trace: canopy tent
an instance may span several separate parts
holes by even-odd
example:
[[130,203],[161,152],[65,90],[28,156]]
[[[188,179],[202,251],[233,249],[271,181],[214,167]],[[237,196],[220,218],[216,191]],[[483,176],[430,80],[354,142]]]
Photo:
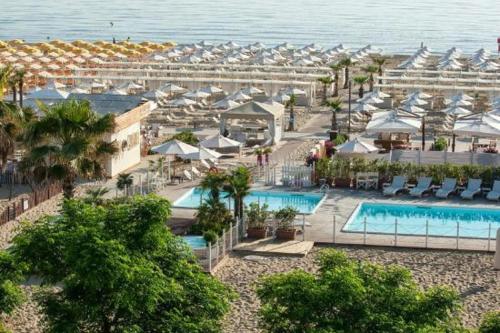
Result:
[[336,147],[337,154],[338,153],[342,153],[346,154],[359,153],[359,154],[370,153],[379,151],[379,148],[376,147],[372,145],[362,141],[357,138],[354,139],[349,141],[341,145]]
[[209,149],[205,147],[200,147],[196,152],[182,155],[178,155],[183,159],[196,160],[217,159],[221,157],[222,155],[216,151]]
[[372,120],[367,124],[366,129],[367,133],[373,134],[374,133],[403,133],[414,134],[421,130],[422,125],[422,121],[420,117],[414,115],[408,112],[398,110],[396,111],[392,111],[380,113],[377,117],[372,117]]
[[160,145],[156,146],[151,149],[154,152],[164,155],[185,155],[193,153],[197,153],[199,150],[195,147],[178,140],[172,140],[164,143]]

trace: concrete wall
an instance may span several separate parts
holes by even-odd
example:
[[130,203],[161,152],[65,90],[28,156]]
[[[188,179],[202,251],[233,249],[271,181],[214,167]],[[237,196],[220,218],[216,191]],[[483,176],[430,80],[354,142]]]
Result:
[[106,165],[108,176],[113,177],[122,172],[140,163],[141,159],[140,148],[141,147],[140,122],[135,122],[129,126],[120,130],[117,132],[110,135],[108,139],[110,141],[115,141],[119,151],[113,156],[107,160]]

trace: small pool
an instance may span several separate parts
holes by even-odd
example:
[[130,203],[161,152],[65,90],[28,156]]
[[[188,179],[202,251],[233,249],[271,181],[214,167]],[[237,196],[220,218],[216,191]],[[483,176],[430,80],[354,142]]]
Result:
[[182,236],[182,239],[193,249],[202,249],[206,247],[206,242],[203,237],[204,236]]
[[[491,239],[496,239],[496,232],[500,225],[500,209],[438,206],[402,205],[394,204],[372,203],[362,202],[356,209],[342,230],[348,232],[364,232],[364,222],[366,218],[366,232],[371,233],[394,234],[397,220],[397,226],[398,234],[422,236],[426,234],[426,226],[428,222],[428,235],[435,236],[456,237],[458,228],[459,237],[470,238],[486,238],[490,235]],[[457,228],[457,221],[460,226]]]
[[[324,198],[324,194],[318,193],[297,193],[289,192],[267,191],[251,191],[249,195],[244,200],[245,205],[255,202],[261,203],[261,205],[265,203],[269,205],[269,210],[275,211],[288,206],[293,206],[302,214],[313,214],[319,206]],[[208,191],[204,191],[200,188],[193,188],[173,203],[174,207],[183,208],[198,208],[201,202],[208,197]],[[226,193],[222,192],[221,195],[222,201],[226,203],[226,206],[231,205],[231,209],[233,204],[232,200],[225,198]]]

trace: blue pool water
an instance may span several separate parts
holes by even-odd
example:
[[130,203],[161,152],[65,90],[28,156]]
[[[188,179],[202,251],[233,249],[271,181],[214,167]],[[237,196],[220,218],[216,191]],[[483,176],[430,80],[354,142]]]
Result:
[[[251,191],[249,195],[244,200],[245,205],[255,202],[261,203],[261,205],[265,203],[269,205],[269,210],[273,211],[278,210],[284,207],[291,206],[295,207],[301,214],[312,214],[319,205],[324,195],[315,193],[296,193],[268,191]],[[208,198],[208,191],[204,191],[199,188],[194,188],[174,202],[174,207],[185,208],[195,208],[199,207],[201,201]],[[230,204],[232,209],[233,204],[232,200],[225,198],[226,194],[221,192],[221,197],[226,204],[226,206]]]
[[203,237],[204,236],[182,236],[182,239],[193,249],[202,249],[206,247],[206,242]]
[[496,239],[496,231],[500,226],[500,209],[470,208],[443,206],[427,206],[368,203],[364,202],[359,205],[349,220],[343,228],[343,231],[352,232],[364,232],[364,221],[366,217],[366,229],[368,233],[382,233],[393,234],[395,231],[397,218],[397,226],[398,234],[415,235],[426,235],[426,221],[428,221],[428,234],[431,236],[443,236],[456,237],[457,233],[457,221],[459,225],[458,229],[460,237],[475,238],[488,238],[491,223],[491,239]]

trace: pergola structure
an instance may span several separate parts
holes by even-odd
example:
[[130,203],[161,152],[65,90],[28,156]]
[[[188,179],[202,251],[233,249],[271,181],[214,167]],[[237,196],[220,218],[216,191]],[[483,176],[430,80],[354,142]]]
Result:
[[[267,128],[267,132],[268,136],[266,138],[266,131],[264,131],[264,138],[262,143],[271,145],[280,141],[282,136],[283,127],[284,109],[283,105],[275,104],[263,103],[252,101],[231,109],[221,114],[220,123],[220,133],[223,135],[229,133],[229,135],[241,142],[243,141],[247,141],[248,137],[242,132],[238,133],[230,132],[230,121],[252,121],[256,123],[260,120]],[[256,129],[264,126],[252,126]]]

